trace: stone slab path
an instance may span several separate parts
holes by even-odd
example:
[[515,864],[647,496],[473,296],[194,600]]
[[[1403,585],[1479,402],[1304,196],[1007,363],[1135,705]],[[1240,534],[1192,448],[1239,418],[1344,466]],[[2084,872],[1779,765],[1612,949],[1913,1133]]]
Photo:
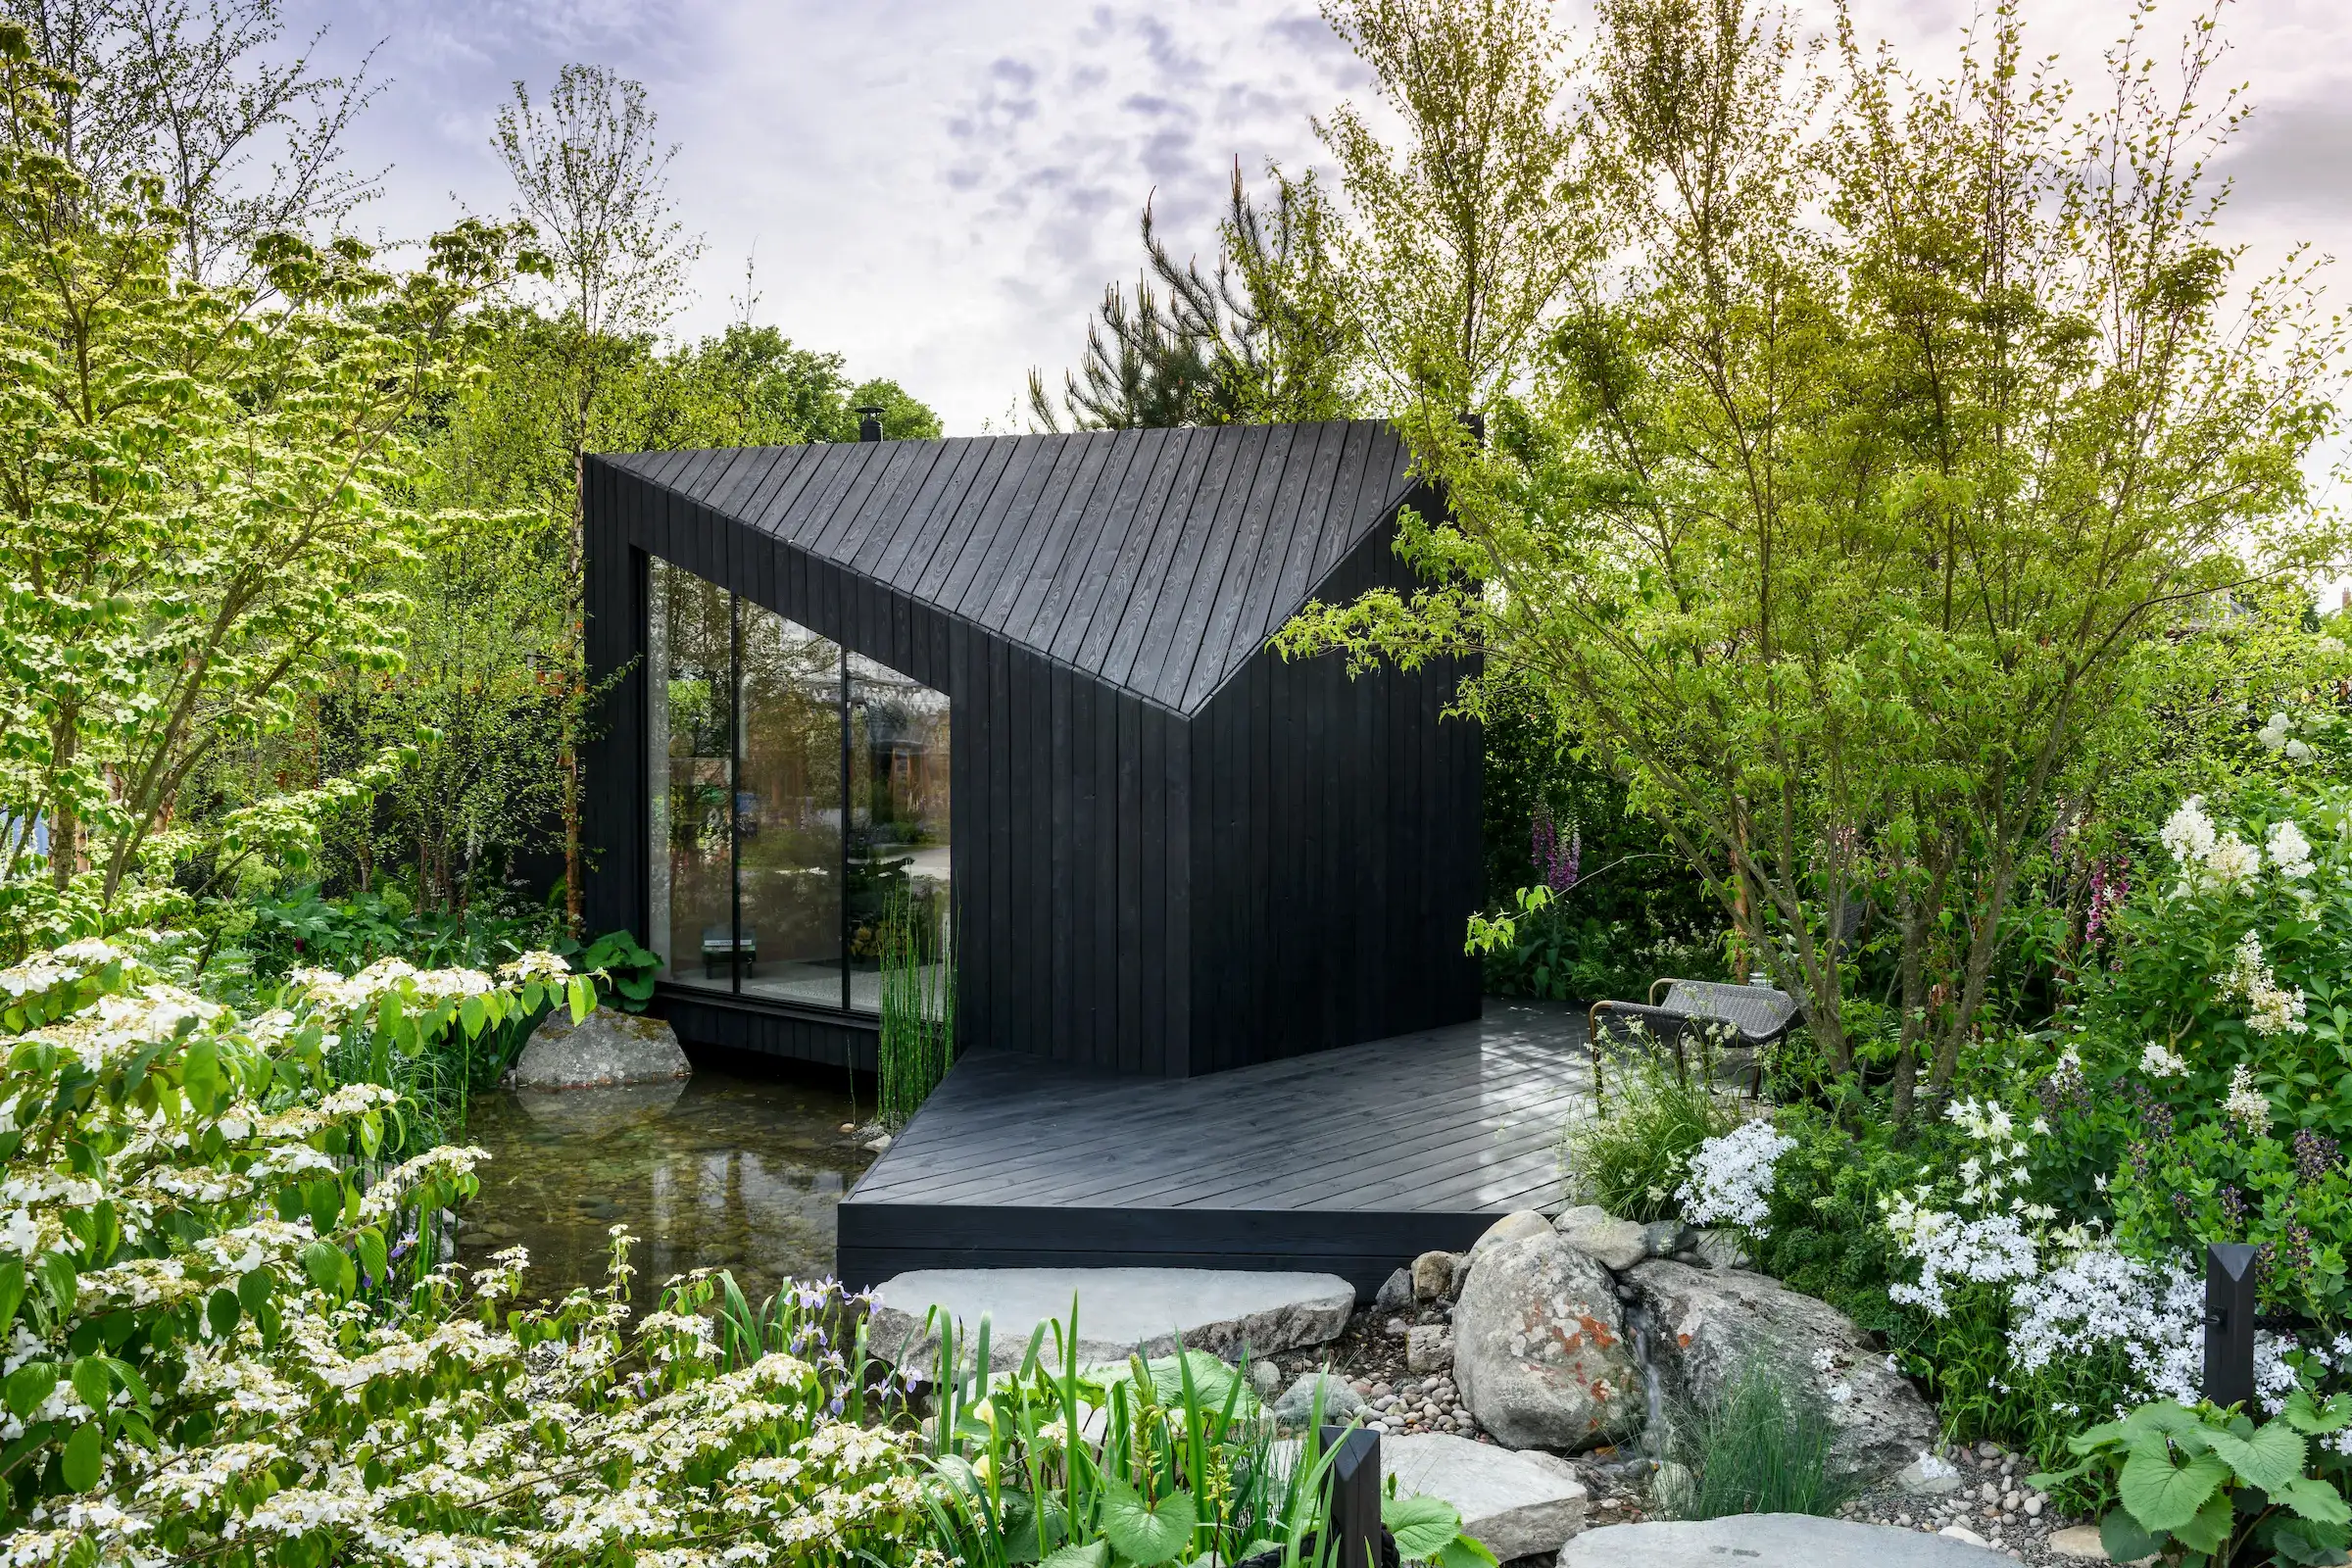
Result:
[[1889,1527],[1789,1514],[1763,1514],[1697,1522],[1648,1522],[1605,1527],[1582,1533],[1563,1546],[1557,1568],[1988,1568],[2011,1561],[2005,1554],[1947,1538]]
[[1461,1513],[1464,1532],[1489,1547],[1499,1561],[1555,1552],[1584,1527],[1588,1494],[1567,1464],[1541,1452],[1517,1452],[1448,1434],[1385,1436],[1380,1444],[1383,1470],[1396,1478],[1398,1494],[1440,1497]]
[[[875,1288],[879,1300],[868,1341],[876,1356],[921,1370],[935,1357],[935,1339],[924,1334],[925,1316],[934,1305],[959,1324],[970,1345],[984,1315],[990,1321],[992,1371],[1017,1368],[1035,1327],[1051,1321],[1067,1322],[1076,1297],[1080,1365],[1116,1363],[1137,1349],[1152,1357],[1172,1354],[1179,1342],[1234,1361],[1246,1348],[1253,1357],[1328,1342],[1344,1330],[1356,1298],[1349,1282],[1331,1274],[1146,1268],[922,1270],[896,1275]],[[1054,1366],[1053,1331],[1048,1328],[1043,1354]]]

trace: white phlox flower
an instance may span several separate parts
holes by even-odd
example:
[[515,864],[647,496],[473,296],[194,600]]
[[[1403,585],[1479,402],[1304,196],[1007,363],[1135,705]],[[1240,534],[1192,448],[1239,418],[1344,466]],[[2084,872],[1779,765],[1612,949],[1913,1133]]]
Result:
[[1775,1180],[1778,1157],[1796,1147],[1796,1141],[1777,1132],[1767,1118],[1747,1121],[1723,1136],[1704,1141],[1690,1158],[1687,1177],[1676,1194],[1687,1221],[1700,1225],[1729,1223],[1753,1230],[1762,1226],[1769,1213],[1768,1200]]

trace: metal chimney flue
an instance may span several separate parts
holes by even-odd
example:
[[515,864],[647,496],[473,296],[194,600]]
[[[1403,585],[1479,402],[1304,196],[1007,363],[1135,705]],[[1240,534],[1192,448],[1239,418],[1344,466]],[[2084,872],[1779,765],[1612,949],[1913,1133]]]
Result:
[[860,443],[880,442],[883,438],[881,416],[884,410],[879,406],[868,405],[856,408],[854,412],[859,415],[858,439]]

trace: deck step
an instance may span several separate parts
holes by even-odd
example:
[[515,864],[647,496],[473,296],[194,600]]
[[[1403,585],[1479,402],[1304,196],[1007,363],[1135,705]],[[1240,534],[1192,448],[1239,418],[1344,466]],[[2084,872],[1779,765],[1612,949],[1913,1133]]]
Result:
[[[974,1343],[982,1318],[989,1320],[991,1370],[1011,1370],[1023,1359],[1031,1334],[1041,1323],[1068,1323],[1075,1305],[1080,1365],[1111,1364],[1139,1349],[1148,1356],[1171,1355],[1179,1343],[1234,1360],[1245,1351],[1258,1357],[1337,1339],[1355,1301],[1355,1290],[1347,1280],[1328,1273],[1257,1272],[1148,1267],[1144,1268],[1032,1268],[917,1270],[895,1276],[875,1288],[879,1302],[868,1340],[875,1354],[914,1371],[926,1369],[936,1356],[936,1335],[924,1332],[931,1307],[959,1324],[967,1344]],[[1051,1327],[1043,1344],[1048,1365],[1060,1365]]]

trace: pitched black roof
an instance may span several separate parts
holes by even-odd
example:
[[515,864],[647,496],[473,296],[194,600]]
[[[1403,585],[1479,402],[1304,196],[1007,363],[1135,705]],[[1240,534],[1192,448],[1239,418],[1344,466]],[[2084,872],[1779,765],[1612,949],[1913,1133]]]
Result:
[[660,488],[1179,712],[1196,712],[1349,553],[1392,516],[1412,486],[1403,442],[1382,421],[1340,421],[637,454],[608,460]]

